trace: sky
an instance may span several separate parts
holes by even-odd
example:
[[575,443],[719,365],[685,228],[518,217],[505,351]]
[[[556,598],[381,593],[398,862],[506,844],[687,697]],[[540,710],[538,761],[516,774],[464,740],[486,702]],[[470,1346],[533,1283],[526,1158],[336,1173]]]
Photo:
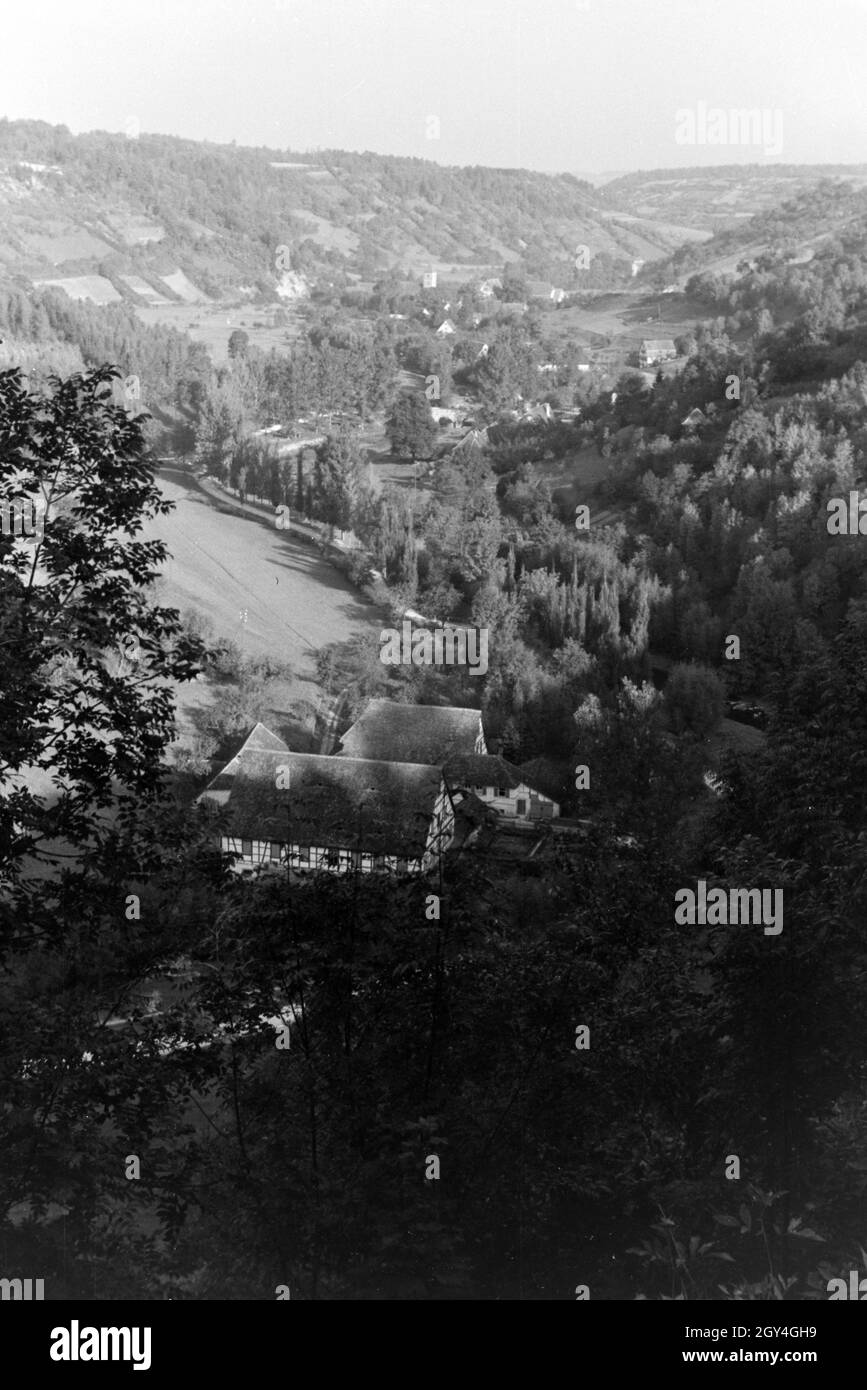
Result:
[[[332,147],[420,157],[443,163],[594,173],[726,163],[867,163],[867,0],[499,0],[194,0],[21,0],[4,13],[0,76],[0,116],[39,119],[80,131],[154,132],[216,142],[309,152]],[[746,123],[729,113],[754,110],[762,117]]]

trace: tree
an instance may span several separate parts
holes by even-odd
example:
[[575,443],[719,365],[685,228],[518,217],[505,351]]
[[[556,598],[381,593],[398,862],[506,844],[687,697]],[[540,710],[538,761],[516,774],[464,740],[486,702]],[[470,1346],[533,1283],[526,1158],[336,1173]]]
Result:
[[246,356],[247,351],[249,344],[249,336],[243,329],[234,329],[230,336],[228,343],[228,354],[230,359],[242,358]]
[[661,715],[662,696],[648,683],[637,685],[625,677],[613,702],[605,703],[595,694],[587,695],[573,717],[579,730],[575,746],[575,761],[590,768],[590,789],[582,795],[582,805],[614,828],[636,834],[648,845],[661,843],[681,817],[684,796],[696,790],[701,780],[701,750],[687,755],[682,748],[672,748],[666,738]]
[[675,733],[688,733],[697,739],[704,739],[715,730],[723,716],[725,705],[724,689],[721,680],[711,668],[698,664],[689,663],[676,665],[671,668],[665,690],[665,704],[667,713]]
[[[153,754],[172,737],[172,699],[156,678],[191,679],[200,645],[183,636],[176,612],[148,605],[144,594],[167,556],[163,542],[134,540],[145,519],[170,511],[141,456],[144,444],[141,422],[112,406],[106,388],[117,373],[102,369],[61,381],[52,395],[45,398],[25,390],[19,370],[0,373],[0,498],[19,496],[22,489],[47,499],[43,539],[31,549],[16,547],[12,537],[1,537],[3,612],[1,633],[5,656],[0,677],[0,780],[6,789],[0,797],[0,869],[18,861],[24,846],[35,855],[53,835],[75,838],[89,824],[95,808],[110,802],[114,782],[143,790],[154,785]],[[66,788],[50,808],[26,786],[13,790],[9,779],[26,767],[51,769]],[[140,680],[119,681],[106,670],[105,654],[132,640],[145,653]],[[115,743],[104,736],[109,731],[124,730]]]
[[[162,541],[137,539],[144,523],[169,511],[147,462],[142,423],[112,404],[108,387],[118,373],[107,368],[59,381],[47,396],[25,388],[19,370],[0,374],[0,503],[25,491],[45,500],[44,534],[29,545],[0,535],[0,927],[0,1011],[3,1017],[0,1209],[6,1239],[9,1206],[26,1201],[36,1213],[58,1197],[60,1172],[66,1172],[71,1196],[70,1249],[78,1249],[102,1201],[121,1200],[122,1172],[110,1152],[131,1130],[114,1098],[135,1095],[139,1136],[154,1118],[140,1062],[129,1047],[113,1046],[104,1020],[131,1002],[135,985],[161,955],[184,948],[181,921],[197,895],[204,902],[203,882],[190,859],[180,866],[193,822],[166,793],[162,757],[174,734],[173,683],[188,681],[200,670],[205,644],[185,630],[176,610],[155,606],[149,593],[168,554]],[[34,1238],[50,1244],[43,1222]]]
[[350,430],[343,429],[330,435],[317,451],[314,472],[314,504],[318,518],[344,529],[350,528],[366,487],[364,476],[364,466],[357,435]]
[[525,341],[522,329],[517,324],[500,332],[491,344],[488,353],[475,367],[474,374],[484,413],[490,418],[494,418],[513,407],[519,394],[526,400],[532,399],[537,386],[538,375],[535,369],[532,350]]
[[437,438],[436,426],[425,395],[417,392],[405,392],[398,395],[386,425],[386,432],[391,442],[392,454],[413,460],[430,458]]
[[192,425],[185,421],[177,421],[173,428],[171,436],[171,445],[175,453],[182,458],[193,455],[196,445],[196,432]]
[[196,452],[208,469],[223,481],[227,478],[230,457],[244,436],[244,408],[235,384],[228,380],[219,383],[214,389],[206,389],[196,431]]
[[526,278],[522,275],[509,271],[504,274],[502,288],[496,291],[497,297],[505,302],[525,302],[529,295],[529,288]]

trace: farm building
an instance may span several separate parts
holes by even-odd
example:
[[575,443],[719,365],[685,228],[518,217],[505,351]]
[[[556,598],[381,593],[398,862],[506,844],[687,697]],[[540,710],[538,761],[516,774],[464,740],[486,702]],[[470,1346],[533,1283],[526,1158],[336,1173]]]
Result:
[[681,422],[682,427],[688,430],[695,430],[707,422],[707,418],[700,408],[693,408]]
[[446,781],[454,797],[471,792],[483,803],[507,818],[519,820],[544,820],[559,817],[560,804],[530,784],[521,770],[497,755],[473,754],[460,754],[448,760],[444,768]]
[[229,822],[221,838],[222,851],[240,856],[234,867],[242,872],[265,866],[286,867],[302,871],[424,873],[433,868],[454,837],[454,809],[440,766],[294,753],[265,726],[258,724],[235,756],[200,795],[199,801],[225,811]]
[[645,367],[661,362],[672,360],[677,357],[677,350],[672,339],[646,339],[641,342],[639,354],[639,360],[640,366]]
[[430,411],[434,421],[438,424],[444,420],[450,423],[455,427],[458,423],[458,416],[459,412],[453,408],[448,408],[431,406]]
[[342,737],[340,758],[361,758],[442,766],[451,757],[461,754],[486,753],[486,746],[480,710],[462,707],[422,706],[397,704],[385,699],[373,699],[359,718]]
[[449,457],[457,461],[465,454],[473,448],[482,449],[488,444],[489,436],[488,428],[474,428],[469,429],[468,433],[457,443],[451,451]]

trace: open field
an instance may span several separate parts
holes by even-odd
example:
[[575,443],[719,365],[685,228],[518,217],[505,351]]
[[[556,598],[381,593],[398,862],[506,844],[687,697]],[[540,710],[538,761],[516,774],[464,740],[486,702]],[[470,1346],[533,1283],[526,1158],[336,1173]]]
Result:
[[167,303],[162,304],[136,305],[136,315],[147,325],[161,324],[188,333],[193,340],[204,344],[216,365],[224,365],[228,360],[228,343],[231,333],[240,327],[248,334],[251,344],[265,351],[275,348],[279,351],[288,351],[287,334],[292,341],[300,332],[300,324],[294,317],[291,303],[284,306],[289,317],[289,327],[253,328],[254,322],[268,323],[269,311],[246,304],[229,306],[212,303]]
[[121,296],[108,279],[98,275],[88,275],[50,279],[40,279],[33,282],[37,288],[61,288],[74,300],[88,299],[98,304],[106,304],[121,301]]
[[588,349],[605,344],[622,348],[627,351],[636,350],[644,338],[674,337],[689,332],[696,321],[707,317],[707,311],[693,304],[684,295],[667,295],[653,293],[645,289],[602,295],[588,308],[575,305],[551,311],[543,317],[544,331],[547,336],[586,345]]
[[[249,655],[271,654],[290,664],[293,674],[286,691],[287,699],[318,704],[319,692],[315,679],[315,654],[320,647],[367,633],[372,643],[378,643],[379,615],[315,549],[255,519],[232,514],[211,501],[184,470],[166,465],[158,474],[164,496],[176,504],[174,512],[149,523],[143,537],[163,539],[171,555],[165,567],[159,602],[182,610],[193,607],[211,620],[219,637],[234,639]],[[181,733],[196,710],[209,699],[207,687],[192,682],[178,690],[178,710]]]

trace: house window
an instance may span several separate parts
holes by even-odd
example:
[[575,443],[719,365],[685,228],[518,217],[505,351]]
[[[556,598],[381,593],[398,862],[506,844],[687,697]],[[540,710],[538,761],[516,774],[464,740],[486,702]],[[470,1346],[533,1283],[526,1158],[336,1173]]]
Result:
[[516,809],[518,817],[522,817],[526,815],[527,803],[525,798],[518,798],[516,804]]
[[299,847],[296,852],[298,863],[301,865],[309,865],[310,861],[310,851],[309,847]]
[[244,858],[252,858],[252,839],[241,839],[241,853]]
[[353,852],[351,855],[351,867],[355,870],[361,869],[362,865],[362,854],[359,852]]
[[276,842],[271,842],[270,847],[270,858],[272,862],[279,862],[281,858],[281,853],[282,847],[280,843]]
[[501,786],[497,788],[497,796],[501,798],[508,798],[510,790],[507,786]]

